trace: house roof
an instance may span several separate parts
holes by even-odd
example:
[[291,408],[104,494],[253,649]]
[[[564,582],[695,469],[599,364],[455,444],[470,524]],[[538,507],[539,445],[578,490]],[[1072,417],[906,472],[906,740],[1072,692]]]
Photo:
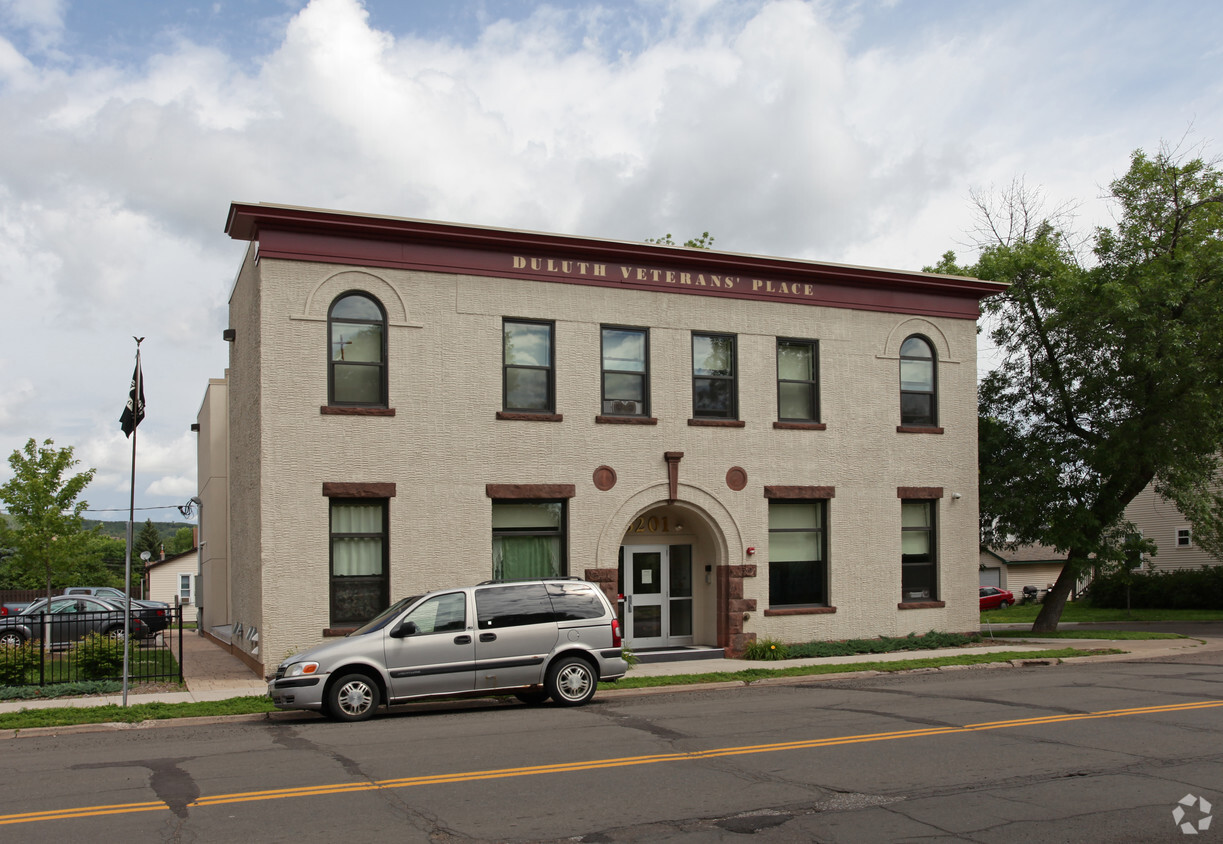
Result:
[[1050,563],[1066,563],[1067,555],[1051,547],[1038,544],[1020,546],[1014,549],[1004,549],[981,547],[982,553],[987,554],[1008,565],[1016,565]]
[[979,299],[1003,291],[1007,284],[959,276],[885,269],[636,242],[622,241],[263,203],[233,202],[224,230],[234,239],[258,242],[258,257],[372,266],[640,290],[973,319],[979,316]]
[[185,551],[175,554],[167,556],[164,559],[152,560],[145,564],[145,570],[147,571],[180,559],[187,556],[198,552],[198,546]]

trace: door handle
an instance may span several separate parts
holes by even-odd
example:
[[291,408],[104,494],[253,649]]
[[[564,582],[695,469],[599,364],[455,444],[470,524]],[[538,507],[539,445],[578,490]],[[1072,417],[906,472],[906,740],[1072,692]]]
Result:
[[632,612],[633,597],[634,596],[630,595],[626,597],[626,612]]
[[481,633],[479,638],[480,642],[490,642],[494,641],[498,638],[495,633]]
[[468,644],[472,642],[470,635],[463,634],[455,637],[454,642],[456,644]]

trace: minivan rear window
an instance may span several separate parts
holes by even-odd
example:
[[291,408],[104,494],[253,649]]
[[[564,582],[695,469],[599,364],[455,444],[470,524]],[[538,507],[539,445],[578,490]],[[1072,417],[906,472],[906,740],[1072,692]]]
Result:
[[604,605],[593,589],[586,585],[563,583],[548,583],[547,588],[557,621],[570,621],[601,618],[606,612]]
[[543,583],[528,584],[477,589],[475,594],[478,617],[478,627],[482,630],[553,622],[554,614]]

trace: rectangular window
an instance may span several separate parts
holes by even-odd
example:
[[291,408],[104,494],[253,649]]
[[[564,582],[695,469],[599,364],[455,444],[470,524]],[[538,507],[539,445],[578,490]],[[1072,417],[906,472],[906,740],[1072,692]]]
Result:
[[931,601],[938,600],[936,569],[937,553],[935,500],[902,500],[902,602]]
[[358,500],[330,499],[330,627],[358,626],[371,619],[389,605],[388,550],[388,506],[385,500]]
[[564,576],[567,572],[566,510],[564,501],[494,501],[492,505],[492,524],[493,578],[497,580],[518,580]]
[[1176,538],[1176,543],[1177,547],[1190,547],[1192,543],[1191,536],[1191,532],[1189,528],[1185,528],[1181,529],[1177,529]]
[[818,346],[815,341],[784,339],[777,340],[778,417],[782,421],[809,422],[819,422],[818,364]]
[[180,574],[179,597],[180,603],[190,603],[191,595],[191,574]]
[[694,333],[692,337],[693,363],[693,418],[738,420],[736,374],[737,370],[736,339],[735,335]]
[[769,603],[772,608],[791,606],[828,606],[826,538],[826,522],[827,502],[820,500],[803,500],[799,501],[773,500],[769,503]]
[[649,417],[648,332],[644,329],[613,327],[602,327],[602,414],[608,415]]
[[503,325],[503,407],[505,411],[551,413],[555,410],[554,384],[554,327],[552,323],[506,320]]

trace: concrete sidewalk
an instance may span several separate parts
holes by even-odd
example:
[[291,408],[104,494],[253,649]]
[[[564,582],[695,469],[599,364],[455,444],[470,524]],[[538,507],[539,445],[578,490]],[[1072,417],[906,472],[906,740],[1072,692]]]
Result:
[[[1126,653],[1077,658],[1076,661],[1103,661],[1153,658],[1202,649],[1223,649],[1223,639],[1169,639],[1147,640],[1067,639],[1028,638],[1021,641],[998,639],[981,647],[899,652],[791,660],[774,662],[719,658],[639,664],[630,671],[630,677],[654,677],[741,671],[748,668],[777,669],[806,665],[844,665],[846,673],[855,673],[854,664],[911,660],[968,654],[993,654],[1069,647],[1122,649]],[[266,694],[266,682],[254,674],[248,666],[211,638],[186,630],[183,638],[185,691],[128,695],[128,705],[155,702],[174,703],[218,700]],[[5,701],[0,703],[0,713],[60,707],[90,707],[122,703],[122,694],[87,697]],[[639,690],[617,691],[612,684],[600,689],[600,694],[633,694]],[[653,691],[673,690],[680,687],[664,687]],[[983,631],[984,640],[990,642],[988,631]]]

